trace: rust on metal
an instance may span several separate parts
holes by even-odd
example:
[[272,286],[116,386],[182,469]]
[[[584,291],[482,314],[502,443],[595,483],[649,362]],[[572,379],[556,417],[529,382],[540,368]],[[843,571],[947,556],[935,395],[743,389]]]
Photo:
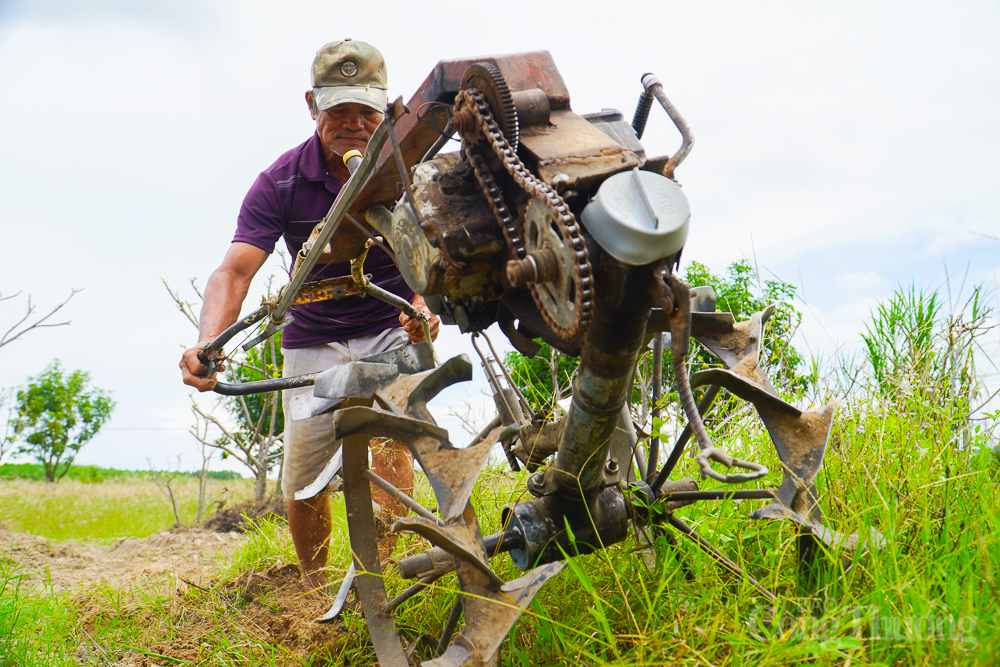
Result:
[[349,296],[360,294],[361,290],[357,286],[352,275],[305,284],[295,297],[292,303],[296,305],[323,301],[340,299]]
[[527,126],[521,134],[521,142],[527,152],[529,165],[536,167],[539,178],[561,190],[584,188],[597,181],[602,181],[612,175],[642,165],[639,156],[620,145],[580,116],[569,110],[551,112],[548,126]]

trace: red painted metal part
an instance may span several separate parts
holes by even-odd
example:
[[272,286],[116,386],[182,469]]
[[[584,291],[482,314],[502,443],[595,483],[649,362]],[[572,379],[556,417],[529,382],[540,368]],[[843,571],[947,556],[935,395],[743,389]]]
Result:
[[[395,131],[404,160],[408,167],[419,161],[440,135],[430,124],[419,121],[416,112],[426,102],[439,102],[451,105],[461,85],[462,76],[469,65],[480,62],[493,62],[502,72],[512,92],[537,88],[546,92],[551,109],[569,109],[570,100],[569,93],[548,50],[532,52],[474,57],[440,61],[406,104],[409,110],[395,122]],[[387,142],[380,155],[374,174],[349,211],[358,218],[362,209],[377,203],[391,207],[401,193],[399,172],[393,156],[391,145]],[[333,251],[324,261],[337,262],[351,260],[362,251],[367,237],[353,226],[344,225],[338,230],[330,244]],[[424,107],[420,115],[431,120],[432,107]]]

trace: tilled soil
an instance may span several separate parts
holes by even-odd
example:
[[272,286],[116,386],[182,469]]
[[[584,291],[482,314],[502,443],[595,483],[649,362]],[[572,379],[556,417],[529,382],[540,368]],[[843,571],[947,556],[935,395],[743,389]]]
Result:
[[247,519],[255,522],[276,517],[287,520],[286,502],[282,499],[278,499],[266,503],[249,501],[225,507],[213,514],[201,524],[202,528],[217,532],[226,532],[245,533],[248,526]]
[[[241,646],[246,650],[268,654],[279,665],[301,665],[303,659],[311,659],[316,664],[325,664],[336,655],[344,635],[343,623],[321,624],[314,621],[329,608],[331,601],[326,594],[309,590],[302,584],[299,568],[293,564],[280,564],[261,571],[248,571],[236,579],[208,589],[178,593],[167,605],[159,619],[147,619],[158,627],[150,642],[141,647],[146,652],[128,651],[118,657],[115,667],[148,667],[164,665],[164,661],[149,655],[154,654],[197,664],[218,655],[217,651],[222,645]],[[101,622],[99,610],[94,610],[93,617],[84,619],[84,627]],[[281,647],[273,653],[267,647]]]
[[0,523],[0,555],[20,564],[21,573],[28,575],[27,581],[32,587],[50,584],[55,592],[72,592],[104,584],[116,589],[126,589],[136,586],[178,585],[182,579],[199,585],[208,581],[218,568],[219,560],[233,554],[244,537],[236,532],[222,533],[205,530],[191,530],[159,533],[142,538],[122,538],[110,545],[81,543],[76,541],[56,541],[22,532],[9,531]]
[[[74,601],[83,637],[77,657],[80,664],[104,664],[119,667],[147,667],[169,664],[161,656],[194,663],[216,656],[220,642],[269,654],[276,665],[300,665],[304,659],[330,658],[338,653],[345,631],[343,623],[321,624],[315,622],[333,603],[327,594],[306,589],[296,564],[278,564],[261,571],[250,570],[230,581],[219,581],[215,575],[246,538],[238,532],[219,533],[203,529],[159,533],[143,538],[125,538],[108,545],[54,541],[27,533],[10,531],[0,524],[0,556],[16,561],[29,586],[69,593]],[[143,630],[133,649],[98,639],[109,626],[136,625]],[[123,596],[124,604],[111,604],[107,589]],[[137,591],[154,591],[155,604],[142,594],[131,596]]]

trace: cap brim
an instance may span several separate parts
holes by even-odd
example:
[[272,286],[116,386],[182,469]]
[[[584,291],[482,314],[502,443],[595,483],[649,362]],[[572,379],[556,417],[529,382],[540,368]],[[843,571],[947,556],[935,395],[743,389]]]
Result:
[[319,110],[325,110],[339,104],[348,103],[356,103],[368,106],[380,112],[384,110],[387,105],[387,91],[373,87],[355,86],[325,86],[313,88],[313,98]]

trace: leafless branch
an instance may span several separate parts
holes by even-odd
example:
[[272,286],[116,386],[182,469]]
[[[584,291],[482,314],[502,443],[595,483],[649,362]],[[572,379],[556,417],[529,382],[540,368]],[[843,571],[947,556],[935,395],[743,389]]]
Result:
[[[0,339],[0,347],[10,344],[28,332],[34,329],[69,325],[70,321],[54,323],[49,323],[48,320],[66,305],[81,289],[72,289],[70,295],[63,301],[46,314],[31,323],[26,324],[37,309],[37,305],[32,303],[31,296],[28,295],[27,309],[25,315],[5,332]],[[0,296],[0,301],[5,301],[18,296],[21,292],[7,297]]]
[[174,490],[172,486],[174,479],[179,475],[180,459],[178,456],[177,470],[172,472],[165,472],[157,471],[153,465],[151,457],[147,457],[147,462],[154,482],[162,493],[169,501],[175,521],[175,526],[182,526]]
[[[169,286],[165,279],[161,278],[161,282],[167,290],[171,298],[177,307],[181,312],[197,330],[200,326],[198,317],[194,312],[194,304],[183,299],[178,292],[174,292]],[[195,286],[194,278],[191,283],[200,299],[201,295]]]

